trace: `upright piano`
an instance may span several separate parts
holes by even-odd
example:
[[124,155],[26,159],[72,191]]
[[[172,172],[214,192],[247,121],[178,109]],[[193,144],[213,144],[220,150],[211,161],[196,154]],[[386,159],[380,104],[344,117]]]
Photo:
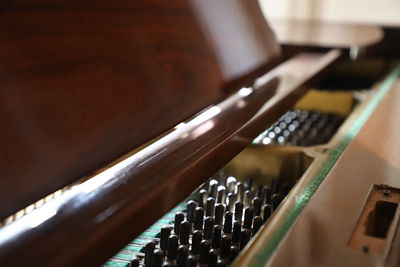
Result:
[[[304,44],[286,29],[291,25],[273,24],[273,31],[264,16],[257,0],[181,0],[51,1],[5,0],[0,5],[0,121],[2,128],[0,135],[0,266],[283,266],[398,266],[400,241],[398,229],[400,194],[400,140],[396,131],[400,122],[398,59],[381,55],[376,47],[383,37],[379,28],[340,26],[339,44],[323,42],[310,33],[317,26],[309,25]],[[317,25],[318,32],[329,33],[330,27]]]

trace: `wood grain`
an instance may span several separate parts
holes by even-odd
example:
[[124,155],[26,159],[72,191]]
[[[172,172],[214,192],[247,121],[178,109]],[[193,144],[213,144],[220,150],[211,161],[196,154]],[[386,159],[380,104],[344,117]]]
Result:
[[[279,49],[269,28],[261,18],[260,12],[254,15],[255,1],[225,1],[214,10],[213,24],[204,23],[208,19],[199,15],[200,6],[213,3],[209,0],[196,5],[192,1],[132,0],[102,1],[98,0],[77,1],[23,0],[19,1],[7,0],[0,4],[0,122],[2,128],[0,135],[0,204],[0,219],[26,206],[34,201],[87,174],[140,145],[225,96],[228,92],[252,81],[256,73],[268,70],[279,55]],[[229,59],[223,48],[214,47],[220,35],[212,34],[212,27],[219,25],[219,16],[225,20],[240,20],[248,23],[235,25],[228,29],[230,38],[241,45],[230,51],[239,55],[246,47],[265,47],[256,51],[250,59],[242,58],[234,63],[237,68],[227,68],[231,63],[223,65],[221,59]],[[231,5],[240,11],[230,14]],[[245,31],[251,31],[252,35],[241,36]],[[252,25],[248,30],[239,28]]]

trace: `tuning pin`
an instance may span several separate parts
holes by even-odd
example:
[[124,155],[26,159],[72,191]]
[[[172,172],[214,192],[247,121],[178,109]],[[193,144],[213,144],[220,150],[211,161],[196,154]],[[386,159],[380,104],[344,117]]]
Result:
[[243,229],[241,233],[240,242],[240,249],[243,249],[246,245],[250,239],[251,237],[251,230],[249,229]]
[[196,255],[200,253],[200,244],[202,240],[202,232],[198,230],[193,231],[192,240],[191,252],[192,254],[196,254]]
[[230,256],[229,258],[230,262],[234,262],[233,261],[237,256],[239,254],[240,248],[238,246],[234,245],[232,247],[231,245],[230,252]]
[[281,197],[280,194],[274,194],[273,196],[272,194],[271,202],[273,210],[277,209],[281,201]]
[[172,261],[176,259],[177,258],[178,242],[178,237],[175,235],[171,235],[168,240],[167,258]]
[[262,203],[260,202],[262,202],[260,197],[255,197],[253,200],[254,215],[256,216],[260,216],[261,212],[261,207]]
[[187,220],[191,223],[195,222],[194,221],[195,212],[197,205],[197,203],[195,201],[191,200],[189,202],[188,200],[187,207]]
[[134,257],[130,262],[130,267],[139,267],[140,265],[140,260],[138,258]]
[[270,190],[268,186],[264,186],[263,190],[264,190],[263,196],[264,198],[264,202],[265,204],[269,204],[271,200],[271,194]]
[[231,237],[227,235],[224,235],[221,239],[220,257],[224,259],[229,258],[230,253],[231,241]]
[[223,204],[225,203],[226,193],[226,189],[225,187],[221,185],[222,186],[218,186],[217,191],[217,203],[221,203]]
[[245,190],[243,183],[239,182],[236,183],[236,188],[235,190],[237,201],[243,201],[244,197],[244,188]]
[[229,264],[228,263],[226,259],[222,259],[218,260],[218,261],[216,266],[219,267],[225,267]]
[[220,246],[221,239],[222,233],[222,227],[219,225],[215,225],[213,231],[212,242],[211,244],[212,248],[219,248]]
[[149,241],[145,246],[145,255],[144,262],[146,266],[151,266],[151,263],[156,244],[155,243],[154,241]]
[[178,247],[177,262],[177,267],[186,267],[188,258],[188,250],[187,246],[182,245]]
[[163,267],[173,267],[174,266],[173,262],[169,261],[165,261],[162,266]]
[[235,220],[242,220],[243,214],[244,204],[242,202],[238,201],[237,201],[235,205]]
[[204,239],[208,239],[207,240],[212,238],[213,229],[214,225],[214,219],[212,217],[208,217],[205,219],[204,226]]
[[197,260],[195,256],[193,255],[189,255],[188,258],[187,263],[187,267],[197,267]]
[[270,185],[271,194],[275,194],[278,190],[278,181],[279,180],[275,179],[271,181],[271,187]]
[[228,210],[225,214],[224,226],[223,230],[225,234],[231,234],[232,230],[232,223],[233,217],[233,213],[229,211]]
[[181,224],[180,229],[180,233],[179,238],[180,244],[186,245],[189,244],[189,238],[191,231],[191,226],[190,222],[186,221],[183,221]]
[[254,215],[254,209],[250,207],[249,207],[245,209],[244,221],[243,226],[244,229],[251,229],[253,219]]
[[209,188],[208,193],[209,191],[209,197],[211,197],[215,199],[217,194],[218,181],[214,179],[212,179],[209,184]]
[[194,229],[197,230],[201,230],[203,229],[204,217],[204,209],[200,207],[196,208],[194,216]]
[[230,175],[227,179],[226,185],[227,187],[227,192],[232,193],[234,193],[237,180],[235,177],[231,176]]
[[206,209],[206,216],[210,216],[213,217],[214,215],[214,209],[215,203],[215,199],[211,197],[210,196],[207,200]]
[[245,192],[244,203],[245,208],[250,207],[252,207],[252,203],[253,195],[251,191],[248,190]]
[[263,190],[263,185],[258,185],[257,188],[257,192],[256,196],[262,199],[264,191]]
[[235,221],[233,225],[232,238],[232,243],[239,244],[240,241],[241,231],[242,224],[241,221]]
[[151,266],[154,267],[161,267],[163,262],[163,254],[161,250],[157,249],[155,249],[153,253],[152,259],[152,263]]
[[255,235],[261,227],[263,224],[263,220],[260,216],[256,216],[255,218],[254,216],[253,223],[253,235]]
[[183,220],[184,222],[184,214],[180,212],[178,212],[175,214],[174,227],[174,233],[177,235],[179,235],[180,231],[180,225]]
[[215,219],[214,223],[217,225],[222,225],[223,218],[225,209],[225,206],[223,204],[219,203],[217,205],[216,203],[215,210]]
[[232,211],[233,213],[234,209],[235,201],[236,197],[234,193],[230,192],[229,194],[228,192],[227,199],[228,204],[227,206],[227,210]]
[[171,228],[169,227],[163,227],[161,228],[160,239],[160,248],[165,251],[167,249],[168,243],[168,239],[171,234]]
[[211,267],[216,267],[216,266],[218,259],[218,251],[214,249],[212,249],[209,251],[208,258],[208,266]]
[[263,219],[265,223],[268,220],[272,213],[272,206],[269,204],[265,204],[263,208]]
[[248,178],[247,181],[247,190],[252,190],[253,185],[253,181],[254,182],[252,178]]
[[203,240],[200,245],[200,250],[199,263],[202,264],[207,264],[208,262],[208,256],[210,248],[210,242],[207,240]]
[[205,208],[208,195],[208,194],[207,190],[203,189],[202,188],[199,192],[199,196],[198,201],[199,207],[203,208],[203,209]]

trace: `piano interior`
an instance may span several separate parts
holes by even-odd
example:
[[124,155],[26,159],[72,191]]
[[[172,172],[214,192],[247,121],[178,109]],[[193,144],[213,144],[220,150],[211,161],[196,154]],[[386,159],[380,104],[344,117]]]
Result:
[[[264,21],[258,1],[214,1],[153,2],[139,1],[135,4],[124,1],[108,8],[128,8],[123,17],[141,15],[120,32],[100,27],[107,37],[134,34],[144,38],[143,44],[133,37],[134,47],[122,47],[121,56],[134,53],[132,66],[113,55],[93,69],[97,79],[89,79],[92,70],[76,74],[81,63],[70,62],[72,76],[56,69],[65,59],[50,55],[42,59],[43,70],[31,70],[37,64],[17,59],[14,67],[7,59],[2,64],[6,79],[0,80],[2,104],[0,122],[11,127],[2,137],[4,171],[0,184],[3,205],[0,209],[0,266],[110,266],[121,267],[152,266],[398,266],[400,241],[398,229],[400,194],[400,139],[396,133],[400,122],[400,68],[398,54],[383,53],[385,47],[394,47],[398,40],[385,38],[386,31],[391,37],[396,29],[377,25],[359,26],[347,42],[327,44],[307,37],[299,43],[272,22]],[[29,28],[28,24],[12,12],[18,5],[11,0],[3,6],[9,22]],[[28,162],[24,155],[15,160],[13,152],[26,144],[39,162]],[[65,125],[42,113],[65,105],[65,111]],[[100,118],[108,123],[98,131],[105,135],[75,134],[78,123],[89,132],[101,124]],[[88,2],[86,18],[96,18],[92,13],[101,4],[94,0]],[[145,13],[165,22],[165,30],[148,22]],[[81,80],[83,91],[74,92],[69,85],[71,78]],[[338,24],[337,39],[343,38],[352,25]],[[307,30],[329,31],[329,27],[317,21]],[[35,52],[33,47],[25,47],[23,59],[33,60]],[[96,86],[104,90],[97,106],[86,100],[96,98]],[[55,41],[26,37],[33,43],[48,42],[47,51]],[[16,42],[14,37],[4,33],[5,43]],[[118,20],[101,15],[109,25]],[[63,27],[64,20],[55,22],[54,30]],[[35,139],[25,138],[28,130],[37,135]],[[168,39],[181,34],[186,41]],[[57,94],[52,91],[55,83],[61,83]],[[146,25],[145,31],[135,27],[135,23]],[[53,17],[52,12],[44,9],[44,16]],[[160,81],[147,75],[158,73]],[[66,2],[56,7],[68,10]],[[49,130],[41,138],[39,129]],[[35,113],[25,120],[24,112]],[[104,56],[101,48],[94,58]],[[377,36],[364,36],[370,32],[378,32]],[[12,93],[13,83],[16,89],[21,95]],[[180,29],[182,22],[187,23],[187,29]],[[104,112],[106,103],[114,106]],[[154,62],[144,58],[155,55]],[[104,47],[116,47],[108,41]],[[81,95],[88,89],[88,99]],[[4,24],[0,31],[8,34]],[[64,100],[58,103],[58,92]],[[59,139],[50,138],[62,132]],[[18,79],[30,81],[30,86]],[[88,109],[93,116],[81,111]],[[21,4],[22,11],[29,4]],[[54,78],[43,80],[47,75]]]

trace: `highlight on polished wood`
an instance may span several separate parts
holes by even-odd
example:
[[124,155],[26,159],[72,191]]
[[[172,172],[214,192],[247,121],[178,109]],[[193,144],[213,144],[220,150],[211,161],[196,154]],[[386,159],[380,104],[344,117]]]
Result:
[[[317,20],[275,20],[266,0],[183,0],[51,1],[5,0],[0,5],[0,122],[3,127],[0,140],[0,266],[104,266],[108,267],[215,266],[397,266],[400,260],[397,252],[400,246],[398,195],[399,177],[396,125],[400,68],[398,52],[385,49],[399,47],[396,27],[388,31],[387,25]],[[313,6],[318,11],[315,1],[304,1]]]

